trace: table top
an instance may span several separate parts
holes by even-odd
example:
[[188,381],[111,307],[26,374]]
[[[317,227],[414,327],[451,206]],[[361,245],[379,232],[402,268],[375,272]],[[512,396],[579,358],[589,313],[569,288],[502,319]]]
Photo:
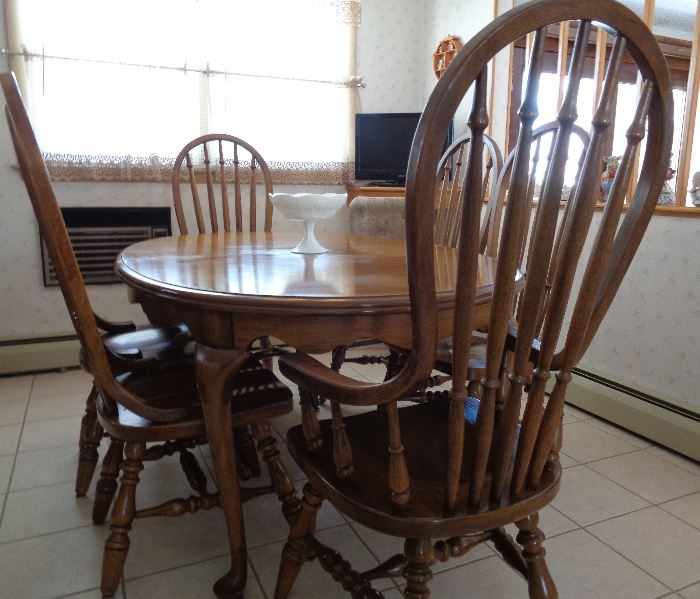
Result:
[[[198,234],[153,239],[135,244],[125,249],[116,260],[117,273],[130,287],[174,301],[198,305],[284,309],[303,306],[304,310],[323,311],[383,311],[409,308],[408,285],[404,241],[362,236],[318,234],[320,242],[331,251],[324,254],[310,255],[295,254],[289,251],[298,241],[299,233],[232,233]],[[438,303],[453,304],[456,275],[456,251],[450,248],[435,247],[435,268]],[[477,303],[490,301],[495,273],[495,262],[480,255]]]

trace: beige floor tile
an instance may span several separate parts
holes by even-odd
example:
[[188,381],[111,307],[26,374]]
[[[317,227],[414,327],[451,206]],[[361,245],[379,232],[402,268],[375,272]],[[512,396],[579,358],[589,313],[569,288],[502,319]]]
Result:
[[700,477],[691,474],[647,452],[641,451],[609,458],[589,464],[589,467],[615,481],[626,488],[640,495],[652,503],[658,503],[679,497],[700,490]]
[[25,423],[20,444],[19,451],[22,452],[48,448],[57,448],[67,446],[74,445],[77,450],[81,419],[77,416],[66,417],[52,420],[45,420]]
[[4,515],[0,528],[0,543],[44,534],[57,532],[91,524],[91,513],[93,501],[92,493],[86,497],[76,498],[74,491],[74,484],[72,482],[9,493]]
[[30,421],[61,418],[70,416],[80,418],[84,413],[87,394],[83,395],[78,392],[71,392],[63,394],[38,396],[33,395],[29,402],[26,421]]
[[[11,484],[12,491],[71,481],[75,480],[78,461],[77,435],[75,448],[65,447],[58,450],[54,448],[50,449],[27,452],[17,454],[17,458]],[[102,443],[100,451],[100,458],[106,451],[106,443]],[[94,485],[99,472],[99,462],[92,485]]]
[[653,446],[645,450],[685,470],[700,476],[700,463],[665,448],[657,446]]
[[[288,599],[347,599],[348,595],[339,584],[332,579],[331,575],[322,569],[317,560],[304,564]],[[349,561],[355,571],[362,571],[375,567],[378,563],[349,526],[349,525],[320,532],[316,535],[319,540],[339,551],[345,560]],[[272,597],[281,554],[284,543],[276,543],[249,550],[249,556],[259,576],[264,589],[268,597]],[[375,581],[374,587],[380,590],[393,586],[390,580]]]
[[[250,548],[279,541],[285,540],[288,535],[289,528],[281,510],[281,504],[273,493],[254,499],[245,503],[243,507],[247,542]],[[345,520],[335,508],[328,502],[324,501],[317,517],[317,531],[346,524]],[[302,485],[298,485],[299,491]]]
[[551,505],[579,525],[584,526],[648,506],[648,502],[601,475],[591,470],[587,466],[581,465],[567,469],[562,475],[562,481],[560,490]]
[[700,584],[695,584],[679,592],[679,595],[686,599],[700,599]]
[[563,425],[563,444],[562,449],[564,453],[576,460],[583,463],[637,450],[635,446],[593,426],[587,421],[580,421]]
[[558,588],[560,597],[569,599],[651,599],[669,591],[663,585],[583,530],[577,530],[562,535],[545,542],[547,563]]
[[671,513],[699,529],[700,529],[700,493],[695,493],[660,505],[661,508]]
[[653,507],[623,516],[589,527],[589,531],[642,568],[673,589],[678,589],[697,581],[700,576],[698,557],[700,553],[700,531],[664,511],[657,507]]
[[387,591],[383,592],[385,599],[403,599],[403,595],[400,591],[396,589],[394,589]]
[[[381,562],[396,554],[403,554],[404,539],[384,534],[373,530],[353,521],[351,525],[363,541],[370,549],[376,558]],[[485,543],[473,549],[463,557],[450,559],[446,562],[437,562],[433,568],[433,572],[438,572],[465,564],[480,559],[494,555],[494,551]]]
[[613,435],[639,448],[646,448],[652,446],[652,442],[625,429],[603,420],[596,418],[591,418],[588,422],[592,425]]
[[11,455],[7,456],[0,457],[0,491],[4,493],[8,488],[12,467],[14,460],[14,456]]
[[[131,544],[125,567],[125,578],[129,579],[176,568],[212,558],[226,555],[229,551],[223,512],[217,508],[209,511],[189,514],[174,518],[148,518],[136,521],[130,534]],[[108,526],[99,527],[107,536]]]
[[17,450],[17,445],[22,425],[20,424],[11,424],[13,425],[0,426],[0,456],[14,454]]
[[32,387],[33,375],[24,376],[0,377],[0,404],[7,400],[20,399],[24,399],[28,398]]
[[23,421],[27,407],[28,399],[25,398],[0,401],[0,426],[15,424],[21,424]]
[[99,587],[102,557],[102,548],[105,537],[105,528],[89,526],[77,529],[0,545],[0,578],[4,598],[41,599],[65,595]]
[[[128,599],[191,599],[201,597],[214,597],[212,586],[230,567],[230,560],[228,556],[224,556],[215,559],[133,580],[127,580],[126,585]],[[263,593],[249,568],[245,594],[246,599],[265,599]]]
[[522,599],[527,596],[527,582],[504,562],[495,556],[436,574],[430,583],[431,596],[442,598],[472,597],[482,599]]
[[92,377],[80,369],[63,372],[58,372],[36,375],[31,393],[32,397],[37,397],[49,395],[59,395],[73,392],[86,398],[92,386]]

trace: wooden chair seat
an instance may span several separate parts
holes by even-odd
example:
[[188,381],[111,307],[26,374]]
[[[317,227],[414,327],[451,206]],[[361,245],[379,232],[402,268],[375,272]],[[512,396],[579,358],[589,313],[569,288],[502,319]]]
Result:
[[[127,332],[111,333],[104,334],[103,340],[113,370],[116,374],[127,372],[149,372],[165,369],[178,364],[192,361],[194,356],[194,344],[188,329],[185,325],[173,325],[166,327],[150,327],[135,329]],[[83,370],[90,371],[84,352],[81,348],[80,360]]]
[[[444,502],[448,439],[443,435],[426,435],[425,431],[440,430],[448,419],[449,402],[435,401],[400,409],[401,429],[405,456],[411,479],[410,499],[403,510],[399,512],[391,501],[386,448],[390,446],[389,438],[388,415],[386,411],[373,411],[344,419],[346,433],[350,439],[361,439],[362,443],[353,443],[354,475],[347,479],[338,479],[333,454],[332,420],[321,421],[322,446],[316,451],[308,450],[301,425],[293,427],[286,433],[289,450],[314,487],[338,509],[360,523],[381,532],[399,537],[422,536],[433,538],[483,532],[523,518],[538,511],[552,499],[558,490],[561,471],[558,465],[544,477],[536,490],[529,490],[515,502],[512,498],[499,507],[489,506],[486,493],[479,509],[470,514],[462,512],[452,518],[445,515]],[[457,502],[466,506],[470,478],[469,457],[474,451],[473,446],[478,400],[470,398],[465,409],[465,433],[464,462]],[[490,463],[486,475],[488,480],[491,475]]]
[[[205,428],[202,416],[201,404],[196,386],[194,368],[190,366],[180,369],[161,372],[123,374],[116,379],[124,388],[138,396],[146,405],[163,409],[185,409],[185,418],[171,422],[155,422],[139,415],[118,404],[118,413],[112,413],[102,402],[98,402],[98,413],[102,426],[108,433],[126,441],[162,441],[185,438],[205,437]],[[235,426],[246,425],[287,413],[293,409],[292,391],[286,386],[270,371],[264,368],[257,360],[250,359],[234,377],[231,390],[233,422]]]

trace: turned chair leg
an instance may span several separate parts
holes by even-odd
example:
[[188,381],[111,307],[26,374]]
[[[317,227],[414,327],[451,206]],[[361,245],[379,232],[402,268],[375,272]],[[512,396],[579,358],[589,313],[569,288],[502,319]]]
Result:
[[404,546],[404,552],[407,562],[404,574],[407,584],[404,590],[404,595],[406,599],[428,599],[430,592],[428,587],[428,583],[432,578],[432,573],[430,565],[434,560],[433,553],[433,547],[430,539],[418,539],[406,538]]
[[286,599],[302,567],[308,556],[308,548],[304,540],[307,534],[314,533],[317,513],[321,505],[323,498],[308,482],[304,488],[304,496],[299,514],[291,526],[289,537],[283,549],[277,580],[274,599]]
[[139,478],[139,474],[143,467],[143,459],[145,451],[145,442],[128,442],[125,448],[125,460],[122,466],[122,473],[120,488],[114,507],[111,520],[111,533],[105,544],[102,572],[101,589],[104,597],[112,597],[116,590],[123,572],[124,565],[130,544],[128,534],[135,516],[135,491]]
[[[261,475],[261,468],[254,442],[248,427],[249,426],[234,426],[234,439],[236,454],[245,469],[238,473],[241,479],[246,480],[251,476],[256,478]],[[250,476],[246,475],[250,472]]]
[[103,524],[106,518],[117,488],[117,479],[119,474],[119,470],[123,457],[124,442],[117,439],[112,439],[108,450],[103,460],[101,474],[96,486],[95,500],[93,505],[92,518],[94,524]]
[[76,478],[75,491],[77,496],[84,496],[89,489],[99,456],[97,449],[100,444],[103,434],[103,430],[97,418],[96,407],[97,390],[94,383],[86,401],[85,413],[82,417],[79,442],[79,460]]
[[542,544],[544,540],[544,535],[538,527],[540,516],[536,513],[515,523],[519,530],[516,540],[523,548],[522,554],[527,564],[528,574],[528,589],[530,599],[558,599],[558,593],[545,561],[546,552]]
[[276,439],[272,436],[269,423],[265,422],[251,424],[251,431],[257,443],[257,447],[267,465],[273,489],[282,503],[282,510],[288,522],[292,523],[296,515],[301,508],[301,503],[296,494],[296,490],[281,459],[280,453],[276,446]]

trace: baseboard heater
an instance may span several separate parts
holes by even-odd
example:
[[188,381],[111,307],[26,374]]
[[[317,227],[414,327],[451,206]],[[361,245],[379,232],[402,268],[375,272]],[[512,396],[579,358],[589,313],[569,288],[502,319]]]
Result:
[[567,402],[657,443],[700,462],[700,414],[592,372],[576,368],[573,372],[573,379],[567,390]]

